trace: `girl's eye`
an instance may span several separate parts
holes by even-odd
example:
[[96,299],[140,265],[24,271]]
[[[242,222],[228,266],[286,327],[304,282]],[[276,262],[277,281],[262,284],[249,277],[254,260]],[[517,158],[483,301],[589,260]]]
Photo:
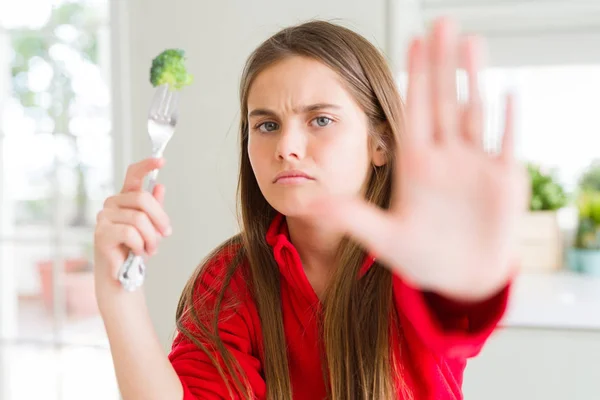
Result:
[[268,121],[259,125],[258,128],[260,131],[265,133],[272,132],[278,129],[278,127],[279,127],[277,123],[269,121]]
[[332,119],[327,117],[322,116],[314,119],[312,122],[317,124],[317,126],[322,127],[324,127],[328,125],[333,121]]

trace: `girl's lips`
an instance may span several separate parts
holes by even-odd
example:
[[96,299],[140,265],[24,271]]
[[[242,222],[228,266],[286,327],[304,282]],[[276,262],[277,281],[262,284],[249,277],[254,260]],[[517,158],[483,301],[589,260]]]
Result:
[[308,180],[313,180],[315,179],[303,171],[295,170],[287,170],[289,171],[284,171],[278,174],[277,175],[272,183],[293,183],[302,182]]

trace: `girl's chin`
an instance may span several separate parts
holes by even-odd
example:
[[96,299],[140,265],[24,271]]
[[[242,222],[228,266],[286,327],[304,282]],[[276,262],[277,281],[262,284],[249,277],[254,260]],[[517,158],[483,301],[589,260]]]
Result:
[[270,203],[276,211],[288,217],[299,218],[311,218],[311,204],[314,204],[315,199],[312,197],[310,198],[297,198],[277,199],[279,200]]

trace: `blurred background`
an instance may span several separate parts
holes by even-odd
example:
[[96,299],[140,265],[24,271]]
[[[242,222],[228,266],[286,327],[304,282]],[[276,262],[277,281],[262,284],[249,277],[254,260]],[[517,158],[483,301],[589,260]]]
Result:
[[[499,140],[505,95],[511,91],[517,98],[517,154],[529,167],[533,195],[530,210],[521,227],[519,249],[524,271],[516,282],[508,315],[481,355],[470,363],[465,378],[465,399],[595,399],[600,397],[600,229],[600,133],[600,2],[588,0],[305,0],[301,2],[267,0],[214,2],[183,0],[0,0],[0,400],[44,399],[53,400],[98,399],[115,400],[119,398],[104,328],[95,305],[92,246],[95,218],[105,198],[119,189],[128,164],[150,155],[145,129],[146,113],[152,93],[148,78],[151,59],[167,47],[186,49],[195,84],[184,91],[178,131],[166,151],[167,164],[159,179],[167,186],[166,206],[173,222],[174,233],[150,262],[146,290],[153,321],[167,351],[173,334],[175,306],[184,284],[203,256],[237,229],[234,198],[237,175],[237,87],[244,61],[256,45],[278,29],[313,18],[324,18],[356,29],[384,51],[394,69],[401,90],[406,89],[405,52],[409,37],[422,31],[440,14],[456,17],[463,30],[486,37],[489,45],[489,65],[480,82],[486,98],[486,144],[492,152]],[[459,95],[465,95],[464,82],[458,77]]]

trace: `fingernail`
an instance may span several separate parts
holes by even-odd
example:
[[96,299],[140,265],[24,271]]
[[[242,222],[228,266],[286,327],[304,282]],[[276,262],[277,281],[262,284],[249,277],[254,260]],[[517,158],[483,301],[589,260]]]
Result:
[[170,236],[172,233],[172,229],[171,227],[167,227],[164,231],[164,236]]

